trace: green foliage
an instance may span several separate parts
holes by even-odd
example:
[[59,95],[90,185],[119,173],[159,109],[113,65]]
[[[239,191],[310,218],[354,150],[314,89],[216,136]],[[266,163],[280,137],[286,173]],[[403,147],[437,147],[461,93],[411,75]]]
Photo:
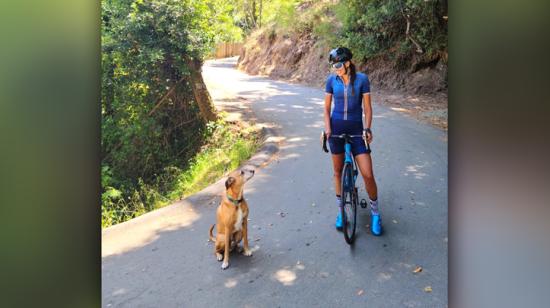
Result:
[[163,172],[150,184],[144,183],[143,179],[138,179],[138,185],[128,189],[124,185],[117,189],[111,186],[113,182],[112,172],[108,166],[102,166],[102,185],[104,189],[102,196],[102,227],[107,227],[130,219],[152,210],[169,204],[175,200],[186,197],[201,190],[221,177],[226,173],[236,168],[256,151],[259,145],[258,132],[252,128],[242,128],[220,120],[208,123],[203,137],[208,140],[197,155],[191,159],[186,169],[175,166],[169,166],[164,168]]
[[262,15],[263,23],[266,25],[271,24],[275,24],[279,27],[287,29],[291,27],[295,24],[296,20],[296,7],[299,2],[298,0],[274,0],[270,1],[264,1],[264,9]]
[[235,1],[229,0],[209,0],[208,5],[212,11],[211,24],[212,29],[215,34],[215,43],[228,42],[241,42],[243,38],[243,30],[238,26],[239,20],[236,15],[237,11],[235,4]]
[[[339,44],[347,46],[353,51],[357,59],[361,61],[384,54],[389,54],[395,59],[397,64],[404,64],[408,62],[403,60],[409,59],[421,48],[423,57],[427,60],[437,56],[439,52],[447,49],[447,27],[446,22],[443,18],[446,14],[445,1],[427,0],[343,0],[339,5],[338,12],[343,24],[340,34]],[[406,36],[407,22],[409,22],[409,36]]]
[[193,160],[187,170],[179,175],[176,180],[172,190],[167,196],[171,199],[182,198],[199,191],[222,176],[224,174],[237,168],[242,162],[251,157],[258,147],[258,135],[252,128],[246,129],[232,126],[219,119],[217,123],[209,122],[209,142]]
[[202,0],[102,0],[102,59],[101,94],[102,129],[101,133],[102,161],[102,226],[108,226],[137,216],[169,202],[168,196],[178,178],[189,166],[203,145],[208,144],[208,127],[202,118],[191,87],[191,74],[199,69],[202,61],[218,40],[239,39],[240,32],[231,16],[233,10],[230,1]]
[[[312,33],[317,43],[330,48],[340,45],[347,46],[353,51],[355,59],[360,62],[383,55],[394,61],[397,67],[405,68],[410,65],[414,57],[428,62],[446,52],[447,46],[447,22],[443,17],[447,15],[447,0],[342,0],[338,1],[326,0],[313,1],[273,0],[264,5],[269,10],[265,14],[265,20],[270,23],[270,27],[284,33]],[[407,21],[409,22],[409,36],[406,35]],[[418,46],[422,49],[422,53],[417,52]]]

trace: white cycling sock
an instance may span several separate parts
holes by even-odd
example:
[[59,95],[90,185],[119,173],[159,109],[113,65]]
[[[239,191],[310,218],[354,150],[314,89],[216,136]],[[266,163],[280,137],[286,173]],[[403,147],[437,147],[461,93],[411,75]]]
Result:
[[369,201],[371,212],[371,214],[375,215],[379,215],[378,200],[371,200],[369,197]]
[[337,194],[336,199],[337,203],[336,201],[338,207],[341,207],[342,205],[342,203],[341,196],[338,196]]

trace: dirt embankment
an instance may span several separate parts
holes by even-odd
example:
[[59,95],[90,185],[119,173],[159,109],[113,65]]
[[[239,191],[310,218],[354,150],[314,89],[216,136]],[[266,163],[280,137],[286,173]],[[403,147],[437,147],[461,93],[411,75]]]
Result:
[[[370,78],[374,102],[389,106],[394,110],[405,113],[417,119],[431,124],[447,131],[448,116],[447,111],[447,66],[442,59],[427,63],[414,63],[409,70],[396,70],[394,62],[387,57],[381,57],[364,63],[356,63],[358,71],[366,73]],[[279,35],[274,31],[270,30],[255,31],[250,35],[241,52],[238,63],[238,68],[250,74],[265,75],[275,79],[280,79],[323,88],[327,76],[330,72],[328,61],[329,48],[316,41],[311,34]]]

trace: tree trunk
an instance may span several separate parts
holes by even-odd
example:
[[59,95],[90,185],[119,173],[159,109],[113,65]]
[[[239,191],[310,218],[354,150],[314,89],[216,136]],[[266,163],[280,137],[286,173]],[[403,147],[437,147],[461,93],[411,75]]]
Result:
[[264,1],[260,0],[259,15],[259,26],[261,29],[262,15],[262,2]]
[[214,106],[201,74],[201,63],[198,61],[194,61],[188,58],[186,61],[191,73],[190,83],[195,99],[200,110],[201,115],[205,122],[214,121],[218,118],[217,117],[216,110]]
[[253,27],[256,28],[257,24],[256,7],[256,1],[254,0],[252,2],[252,13]]

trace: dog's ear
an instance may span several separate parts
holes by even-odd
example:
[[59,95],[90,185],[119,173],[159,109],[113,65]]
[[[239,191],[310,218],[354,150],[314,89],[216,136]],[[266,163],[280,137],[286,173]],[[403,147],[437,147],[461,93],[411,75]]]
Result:
[[225,185],[226,189],[227,189],[233,185],[235,183],[236,179],[232,177],[230,177],[226,180]]

